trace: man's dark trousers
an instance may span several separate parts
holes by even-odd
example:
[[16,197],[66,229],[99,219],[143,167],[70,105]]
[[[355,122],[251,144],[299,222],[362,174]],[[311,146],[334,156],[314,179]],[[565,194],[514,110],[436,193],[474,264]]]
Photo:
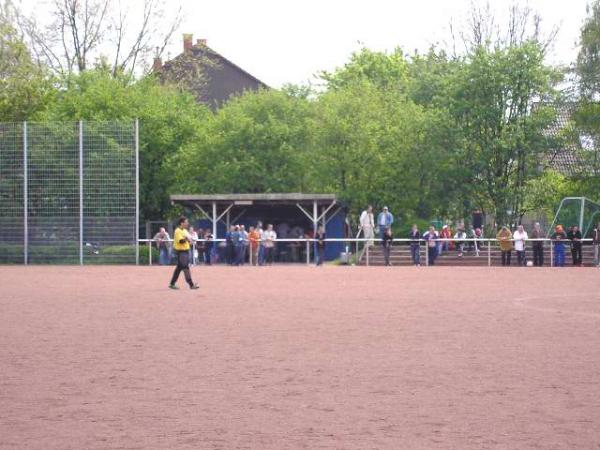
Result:
[[533,258],[534,266],[543,266],[544,264],[544,253],[543,242],[539,241],[534,241],[533,244]]
[[189,266],[189,250],[184,250],[182,251],[176,251],[177,259],[177,265],[173,274],[171,281],[171,285],[175,285],[178,279],[181,272],[183,271],[186,281],[188,285],[193,286],[193,282],[191,276]]

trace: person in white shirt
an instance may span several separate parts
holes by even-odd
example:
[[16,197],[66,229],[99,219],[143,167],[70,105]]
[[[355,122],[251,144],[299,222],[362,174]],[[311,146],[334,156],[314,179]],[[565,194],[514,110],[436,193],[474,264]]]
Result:
[[517,254],[518,261],[518,265],[526,265],[526,255],[525,257],[526,244],[525,242],[528,238],[528,234],[524,229],[523,225],[519,225],[517,230],[515,231],[513,236],[515,249]]
[[262,239],[264,244],[265,258],[265,262],[270,265],[273,261],[274,252],[275,246],[275,242],[277,238],[277,234],[273,229],[273,225],[269,224],[267,228],[263,233]]
[[190,265],[195,266],[198,255],[196,247],[196,244],[198,239],[198,235],[194,228],[195,227],[190,226],[188,232],[191,245],[190,254]]
[[361,229],[363,233],[363,237],[368,240],[365,245],[372,246],[374,242],[374,218],[373,209],[370,204],[367,209],[362,212],[359,220]]
[[457,239],[456,243],[458,254],[459,257],[463,257],[465,242],[465,240],[467,236],[465,230],[462,228],[458,228],[457,232],[455,233],[454,238]]

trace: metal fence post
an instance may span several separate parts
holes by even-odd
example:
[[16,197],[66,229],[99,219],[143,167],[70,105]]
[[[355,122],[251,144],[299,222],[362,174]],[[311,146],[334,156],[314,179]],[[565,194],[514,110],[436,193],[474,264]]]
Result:
[[429,245],[428,241],[425,241],[425,256],[426,266],[429,266],[429,256],[428,245]]
[[370,253],[369,251],[370,247],[371,246],[367,245],[366,250],[366,265],[369,266],[370,264]]
[[[152,263],[152,241],[149,240],[148,242],[149,258],[149,264],[151,267]],[[159,254],[160,256],[160,252],[159,250]]]
[[139,265],[139,224],[140,217],[139,210],[140,206],[139,191],[139,121],[137,118],[135,121],[135,190],[135,204],[136,202],[135,211],[135,253],[136,265]]
[[84,203],[83,196],[83,121],[79,121],[79,257],[80,265],[83,265],[83,201]]
[[491,267],[491,240],[488,240],[488,267]]
[[24,180],[23,191],[24,213],[23,217],[24,221],[24,238],[23,243],[24,265],[28,264],[29,249],[28,228],[28,135],[27,122],[23,122],[23,170]]
[[550,267],[553,267],[554,265],[554,257],[553,253],[554,253],[553,247],[553,243],[551,239],[550,241]]

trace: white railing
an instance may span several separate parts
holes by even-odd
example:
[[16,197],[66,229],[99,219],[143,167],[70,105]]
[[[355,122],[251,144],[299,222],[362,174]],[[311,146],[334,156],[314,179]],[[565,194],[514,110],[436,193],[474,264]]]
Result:
[[[561,243],[568,244],[572,241],[568,239],[555,240],[548,238],[509,239],[483,238],[436,238],[433,242],[450,242],[455,243],[460,242],[474,244],[477,251],[477,257],[480,252],[486,251],[488,267],[492,265],[492,243],[524,241],[526,244],[531,242],[556,243]],[[310,248],[312,244],[320,240],[313,238],[279,238],[274,241],[276,243],[305,243],[306,247],[306,264],[310,264],[311,260]],[[323,240],[326,242],[341,242],[349,244],[356,243],[357,255],[358,257],[358,246],[360,242],[365,243],[370,241],[381,242],[380,238],[367,239],[366,238],[327,238]],[[393,238],[391,243],[419,244],[419,248],[426,247],[426,243],[432,241],[424,239],[398,238]],[[159,240],[151,239],[139,239],[137,243],[148,246],[149,254],[149,265],[152,265],[152,253],[153,243],[159,242]],[[196,244],[201,243],[227,243],[227,239],[220,238],[208,240],[202,239],[195,240]],[[366,265],[370,263],[370,245],[365,245],[363,249]],[[549,245],[550,249],[550,266],[554,266],[554,245]],[[593,243],[593,239],[579,239],[578,242],[585,243]],[[429,259],[428,252],[425,250],[425,255],[426,265],[429,265]],[[479,244],[487,244],[486,250],[480,250],[484,247]],[[250,246],[252,241],[248,240],[246,245]],[[172,243],[172,239],[162,241]]]

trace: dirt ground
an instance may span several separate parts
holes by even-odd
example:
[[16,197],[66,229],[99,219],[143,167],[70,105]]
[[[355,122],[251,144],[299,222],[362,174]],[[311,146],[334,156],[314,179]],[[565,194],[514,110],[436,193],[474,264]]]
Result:
[[258,268],[200,267],[192,270],[202,289],[175,291],[165,289],[172,268],[158,267],[0,267],[0,449],[562,449],[600,449],[600,269],[328,267],[295,267]]

